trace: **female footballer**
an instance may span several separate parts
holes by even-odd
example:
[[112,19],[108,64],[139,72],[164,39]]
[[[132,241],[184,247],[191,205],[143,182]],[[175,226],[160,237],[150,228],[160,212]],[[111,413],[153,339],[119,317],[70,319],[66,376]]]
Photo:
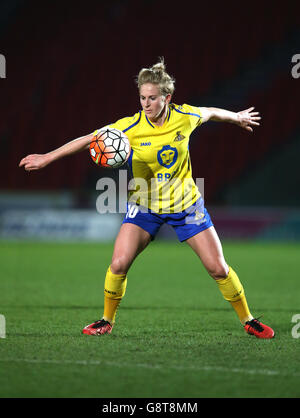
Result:
[[[126,117],[108,126],[121,130],[128,136],[132,150],[128,161],[134,179],[143,178],[149,184],[155,184],[158,194],[151,194],[152,198],[146,193],[137,204],[128,198],[128,209],[115,242],[111,263],[106,274],[104,286],[104,310],[102,318],[84,328],[82,332],[89,335],[110,334],[114,325],[117,309],[125,294],[128,270],[139,253],[144,250],[154,237],[163,223],[172,225],[180,241],[185,241],[198,256],[209,274],[215,281],[224,298],[231,304],[246,332],[257,337],[266,339],[274,337],[274,331],[253,317],[249,310],[243,287],[235,271],[225,261],[221,244],[208,212],[199,191],[192,178],[191,166],[188,147],[190,135],[195,128],[208,121],[226,122],[233,123],[252,133],[254,127],[259,125],[260,116],[252,107],[237,113],[217,108],[197,107],[185,104],[179,106],[170,102],[175,88],[175,81],[166,71],[163,59],[150,68],[145,68],[140,71],[137,78],[140,101],[142,109],[132,117]],[[28,155],[20,161],[19,165],[27,171],[38,170],[65,156],[88,149],[96,132],[76,139],[48,153]],[[172,185],[172,193],[166,193],[168,183]],[[189,186],[183,190],[182,184],[186,181]]]

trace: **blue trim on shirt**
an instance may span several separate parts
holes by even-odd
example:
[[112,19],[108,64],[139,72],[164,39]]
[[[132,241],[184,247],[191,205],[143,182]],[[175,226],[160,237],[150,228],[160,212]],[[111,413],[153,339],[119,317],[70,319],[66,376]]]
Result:
[[147,121],[149,125],[153,128],[155,128],[151,123],[146,115],[145,116]]
[[168,112],[169,110],[169,114],[167,118],[167,121],[169,121],[171,113],[171,109],[169,106]]
[[133,149],[131,149],[131,152],[129,157],[127,161],[127,163],[129,167],[131,176],[133,177],[132,162],[133,153]]
[[174,110],[179,113],[187,115],[191,115],[196,116],[200,118],[203,118],[199,115],[194,113],[184,112],[183,112],[179,110],[174,107]]
[[[169,121],[171,113],[171,109],[169,107],[168,110],[167,121]],[[149,123],[151,127],[155,128],[155,126],[151,124],[151,123],[147,116],[146,117],[146,113],[145,115],[146,119],[148,123]]]
[[127,132],[127,131],[139,123],[141,118],[141,111],[139,111],[139,119],[131,125],[124,130],[123,129],[123,133]]

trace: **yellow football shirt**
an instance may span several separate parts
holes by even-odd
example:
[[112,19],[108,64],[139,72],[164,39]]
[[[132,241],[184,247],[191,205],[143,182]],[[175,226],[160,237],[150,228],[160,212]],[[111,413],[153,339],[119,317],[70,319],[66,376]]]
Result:
[[157,213],[176,213],[181,212],[189,207],[200,197],[200,193],[192,177],[192,171],[189,150],[189,136],[195,128],[201,125],[202,120],[200,108],[185,104],[181,105],[170,104],[165,122],[160,127],[153,124],[142,110],[137,113],[132,117],[125,117],[107,126],[123,131],[128,136],[132,150],[128,162],[131,169],[132,179],[129,183],[128,201],[136,203]]

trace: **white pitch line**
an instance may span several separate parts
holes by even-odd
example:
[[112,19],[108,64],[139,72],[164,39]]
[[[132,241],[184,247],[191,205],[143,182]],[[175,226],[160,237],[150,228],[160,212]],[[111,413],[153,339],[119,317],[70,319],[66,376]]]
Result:
[[132,368],[136,367],[139,368],[154,369],[164,371],[170,370],[187,371],[187,370],[200,372],[202,371],[211,372],[234,373],[253,375],[275,376],[279,376],[300,377],[300,373],[283,373],[277,370],[259,369],[252,369],[230,368],[215,366],[202,366],[198,367],[190,366],[182,366],[172,365],[168,366],[156,364],[153,365],[144,363],[118,363],[110,361],[84,360],[66,360],[44,359],[13,359],[9,358],[5,359],[1,358],[0,362],[16,363],[47,364],[73,365],[94,366],[105,366],[122,368],[127,367]]

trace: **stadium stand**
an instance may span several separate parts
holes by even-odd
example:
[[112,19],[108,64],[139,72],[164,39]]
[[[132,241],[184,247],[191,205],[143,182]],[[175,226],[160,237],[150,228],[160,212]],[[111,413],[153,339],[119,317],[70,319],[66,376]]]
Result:
[[[220,3],[216,11],[214,4],[206,4],[201,15],[188,13],[186,9],[181,10],[181,22],[172,23],[173,12],[166,2],[159,2],[160,14],[156,13],[158,1],[147,2],[147,13],[144,13],[144,2],[134,0],[129,2],[92,2],[90,6],[69,9],[64,3],[52,2],[47,5],[31,0],[31,9],[23,2],[16,2],[13,20],[3,29],[2,40],[9,65],[8,76],[0,88],[6,106],[1,105],[0,140],[2,151],[0,158],[0,188],[13,190],[66,189],[95,188],[95,179],[103,172],[87,157],[77,156],[56,163],[37,175],[33,173],[25,176],[23,171],[15,169],[21,157],[29,153],[42,153],[59,146],[68,140],[82,135],[117,119],[134,113],[139,107],[134,78],[141,67],[151,65],[161,54],[165,57],[167,68],[178,82],[174,101],[229,108],[236,111],[254,105],[263,114],[263,123],[253,137],[233,126],[209,124],[193,133],[191,148],[194,177],[204,177],[206,200],[218,202],[221,188],[236,179],[277,145],[285,142],[299,127],[296,98],[299,93],[299,84],[290,76],[290,59],[299,36],[297,29],[297,17],[289,4],[284,8],[276,2],[269,8],[267,3],[260,4],[259,14],[251,7],[241,20],[235,17],[226,3]],[[143,31],[151,31],[151,41],[143,41]],[[152,29],[155,21],[155,27],[165,27],[165,35],[162,42],[162,31]],[[283,57],[289,59],[284,68],[281,64]],[[135,13],[129,13],[126,7],[127,3]],[[206,16],[214,16],[213,23]],[[216,34],[224,34],[221,40]]]

